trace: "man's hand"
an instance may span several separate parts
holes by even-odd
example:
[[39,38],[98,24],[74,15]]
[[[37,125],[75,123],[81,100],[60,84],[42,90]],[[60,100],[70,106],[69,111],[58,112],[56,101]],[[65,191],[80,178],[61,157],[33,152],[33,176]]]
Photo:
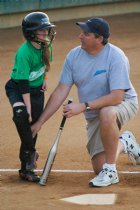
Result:
[[35,137],[38,132],[41,128],[42,124],[40,121],[38,121],[31,126],[32,133],[33,139]]
[[77,115],[85,111],[85,104],[83,103],[72,103],[70,104],[64,104],[63,107],[63,112],[65,116],[69,118],[70,117],[75,116],[73,115]]

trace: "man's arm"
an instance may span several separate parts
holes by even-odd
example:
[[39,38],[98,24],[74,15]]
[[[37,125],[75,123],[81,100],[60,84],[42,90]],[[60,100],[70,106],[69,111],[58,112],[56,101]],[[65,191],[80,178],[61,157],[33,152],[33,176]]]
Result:
[[65,100],[67,97],[70,91],[71,87],[67,86],[63,84],[59,83],[58,85],[50,96],[46,105],[43,112],[37,122],[31,127],[33,134],[34,137],[39,130],[40,130],[42,125],[56,112]]
[[113,90],[111,93],[105,96],[101,96],[103,97],[97,99],[94,101],[89,102],[89,104],[92,110],[93,109],[98,109],[108,106],[112,106],[120,104],[123,101],[124,97],[124,90]]
[[[111,93],[105,96],[103,96],[93,101],[87,101],[92,111],[92,109],[100,109],[107,106],[113,106],[119,104],[123,101],[124,97],[124,90],[113,90]],[[66,117],[71,117],[75,115],[79,114],[85,111],[86,108],[85,103],[74,103],[70,104],[65,104],[63,108],[63,112],[65,113]]]

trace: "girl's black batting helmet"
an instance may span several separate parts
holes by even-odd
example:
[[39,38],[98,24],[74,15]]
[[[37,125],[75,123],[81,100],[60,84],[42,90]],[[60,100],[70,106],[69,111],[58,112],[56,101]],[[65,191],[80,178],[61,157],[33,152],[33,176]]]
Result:
[[22,28],[23,34],[25,38],[26,39],[31,41],[35,41],[36,39],[36,30],[41,30],[46,29],[51,30],[54,26],[55,28],[55,25],[51,23],[50,23],[48,15],[42,12],[32,12],[25,16],[22,22]]

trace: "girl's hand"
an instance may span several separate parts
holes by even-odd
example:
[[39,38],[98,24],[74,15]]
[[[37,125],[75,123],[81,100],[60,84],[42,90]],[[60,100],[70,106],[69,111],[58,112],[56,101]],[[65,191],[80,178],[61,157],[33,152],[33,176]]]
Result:
[[32,121],[32,117],[33,116],[29,115],[29,120],[30,124]]
[[27,107],[26,106],[27,110],[27,111],[29,115],[29,119],[28,117],[30,124],[32,122],[31,109]]
[[44,81],[42,87],[41,92],[43,92],[47,91],[48,87],[48,86],[47,82],[48,84],[47,80],[44,79]]

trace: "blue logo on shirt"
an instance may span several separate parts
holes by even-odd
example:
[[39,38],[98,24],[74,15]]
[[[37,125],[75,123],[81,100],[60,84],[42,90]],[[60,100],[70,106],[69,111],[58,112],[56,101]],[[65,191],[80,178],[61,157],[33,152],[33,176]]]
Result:
[[97,70],[94,75],[95,76],[106,72],[106,70]]

